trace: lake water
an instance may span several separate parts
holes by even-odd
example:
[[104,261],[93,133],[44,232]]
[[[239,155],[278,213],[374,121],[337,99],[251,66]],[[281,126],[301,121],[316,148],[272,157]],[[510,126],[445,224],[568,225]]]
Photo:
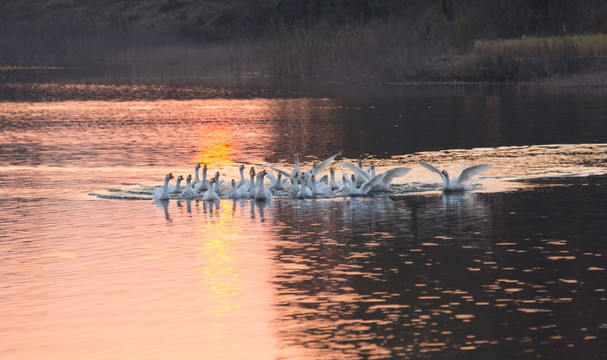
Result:
[[[2,84],[0,88],[0,188],[2,211],[0,226],[0,358],[5,359],[433,359],[456,358],[499,359],[587,359],[604,357],[607,346],[607,215],[607,91],[594,89],[400,86],[335,86],[328,88],[225,88],[27,84]],[[286,192],[267,202],[229,199],[228,181],[239,178],[238,165],[262,169],[260,162],[291,170],[294,153],[300,153],[303,169],[340,151],[339,161],[374,163],[379,172],[400,165],[413,169],[395,181],[389,192],[354,198],[343,194],[311,199],[296,199]],[[175,199],[153,203],[151,194],[167,173],[193,175],[195,162],[208,164],[210,175],[218,171],[226,181],[220,202]],[[474,180],[468,192],[442,194],[439,176],[416,164],[419,159],[456,173],[465,166],[484,163],[493,166]]]

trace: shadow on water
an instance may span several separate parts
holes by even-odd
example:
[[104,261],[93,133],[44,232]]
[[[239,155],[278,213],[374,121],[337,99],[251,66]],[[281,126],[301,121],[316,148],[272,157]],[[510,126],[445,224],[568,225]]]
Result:
[[[604,344],[607,318],[588,311],[605,305],[604,282],[606,278],[601,257],[606,251],[602,236],[607,229],[598,216],[606,197],[592,198],[606,187],[603,179],[573,180],[590,184],[587,192],[576,194],[566,187],[548,188],[539,193],[475,194],[468,193],[402,197],[397,200],[385,198],[321,201],[305,201],[291,205],[275,204],[272,220],[278,226],[275,261],[277,272],[274,282],[276,289],[277,325],[283,345],[299,347],[305,353],[331,357],[383,356],[393,358],[418,357],[425,353],[432,358],[471,356],[475,358],[532,358],[539,356],[574,358],[598,353]],[[562,198],[578,196],[587,218],[565,220]]]

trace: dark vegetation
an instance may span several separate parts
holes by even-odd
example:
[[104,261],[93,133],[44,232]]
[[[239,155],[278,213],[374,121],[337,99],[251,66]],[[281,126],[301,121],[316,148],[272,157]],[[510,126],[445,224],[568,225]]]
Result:
[[17,68],[56,67],[77,69],[83,77],[101,77],[111,81],[150,81],[174,79],[204,79],[290,78],[341,81],[525,81],[584,73],[604,77],[607,66],[607,3],[603,0],[348,0],[139,0],[3,0],[0,5],[0,82],[3,72]]

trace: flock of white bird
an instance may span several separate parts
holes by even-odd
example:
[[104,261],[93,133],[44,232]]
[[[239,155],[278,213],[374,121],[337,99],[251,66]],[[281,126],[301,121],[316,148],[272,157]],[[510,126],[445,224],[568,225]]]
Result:
[[[263,201],[272,199],[276,192],[286,192],[296,198],[325,197],[340,194],[355,196],[378,191],[387,191],[394,178],[401,177],[407,174],[411,169],[407,167],[395,167],[376,175],[374,164],[365,169],[360,159],[358,166],[340,160],[341,179],[336,178],[335,167],[329,167],[329,174],[319,175],[342,153],[338,153],[317,164],[313,163],[311,170],[303,171],[300,167],[298,154],[294,156],[294,166],[290,171],[266,164],[258,165],[276,171],[276,176],[271,172],[264,170],[257,172],[253,166],[249,169],[249,179],[245,178],[244,172],[245,166],[239,165],[240,181],[231,180],[231,191],[227,195],[232,199],[247,198]],[[158,187],[153,193],[153,200],[168,200],[173,196],[182,199],[201,199],[205,201],[218,201],[224,192],[221,186],[224,180],[220,178],[219,172],[215,172],[213,177],[207,178],[208,167],[199,163],[195,167],[195,178],[188,174],[185,187],[180,186],[184,179],[182,175],[177,176],[175,185],[169,182],[174,178],[172,173],[166,174],[163,186]],[[450,178],[448,172],[437,168],[424,162],[418,161],[421,166],[440,175],[443,181],[443,191],[458,191],[465,190],[466,183],[473,177],[489,169],[491,165],[476,165],[465,168],[457,178]],[[350,177],[343,169],[351,170]],[[270,184],[266,185],[265,178],[270,179]],[[202,166],[202,178],[199,174]]]

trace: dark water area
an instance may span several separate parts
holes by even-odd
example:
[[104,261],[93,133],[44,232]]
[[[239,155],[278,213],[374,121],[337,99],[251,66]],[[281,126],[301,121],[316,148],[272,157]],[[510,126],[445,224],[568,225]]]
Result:
[[[71,84],[65,83],[0,83],[0,194],[4,214],[0,217],[0,358],[7,359],[202,359],[458,359],[602,359],[607,345],[606,281],[607,93],[600,89],[559,89],[479,86],[259,85],[236,86]],[[303,169],[340,151],[332,165],[340,175],[348,170],[339,162],[374,164],[378,173],[397,167],[410,167],[408,174],[394,179],[388,190],[357,197],[343,191],[299,200],[288,187],[271,200],[231,199],[230,181],[240,179],[239,165],[272,171],[270,166],[291,170],[297,152]],[[174,193],[169,200],[152,202],[152,196],[167,173],[193,176],[196,162],[205,164],[224,181],[218,201],[186,200]],[[464,192],[442,192],[442,179],[416,162],[428,162],[455,175],[466,166],[488,163],[492,167],[474,178]]]
[[[382,349],[384,357],[395,358],[600,358],[606,341],[607,316],[595,310],[605,306],[605,231],[604,210],[606,183],[604,177],[574,179],[561,183],[541,182],[541,189],[525,190],[508,193],[411,196],[369,201],[352,200],[348,205],[332,202],[288,207],[277,211],[276,220],[286,229],[278,234],[287,244],[277,246],[276,263],[285,266],[287,274],[279,273],[275,282],[284,314],[279,319],[298,331],[286,331],[285,338],[303,347],[339,349],[345,353],[365,354],[356,344],[367,343],[368,349]],[[295,270],[288,265],[306,264]]]
[[[519,146],[541,144],[606,143],[607,136],[607,93],[599,89],[545,88],[518,86],[462,85],[430,86],[324,84],[320,85],[295,83],[226,83],[203,87],[196,85],[115,85],[38,83],[32,84],[0,84],[0,100],[13,102],[112,101],[177,101],[222,99],[245,100],[258,99],[277,100],[264,119],[244,119],[244,126],[273,127],[272,132],[281,134],[280,141],[271,145],[274,154],[280,154],[285,147],[290,158],[294,152],[312,153],[319,157],[328,156],[340,150],[348,157],[366,156],[382,158],[425,151],[482,147]],[[190,118],[192,124],[199,124],[204,118]]]

